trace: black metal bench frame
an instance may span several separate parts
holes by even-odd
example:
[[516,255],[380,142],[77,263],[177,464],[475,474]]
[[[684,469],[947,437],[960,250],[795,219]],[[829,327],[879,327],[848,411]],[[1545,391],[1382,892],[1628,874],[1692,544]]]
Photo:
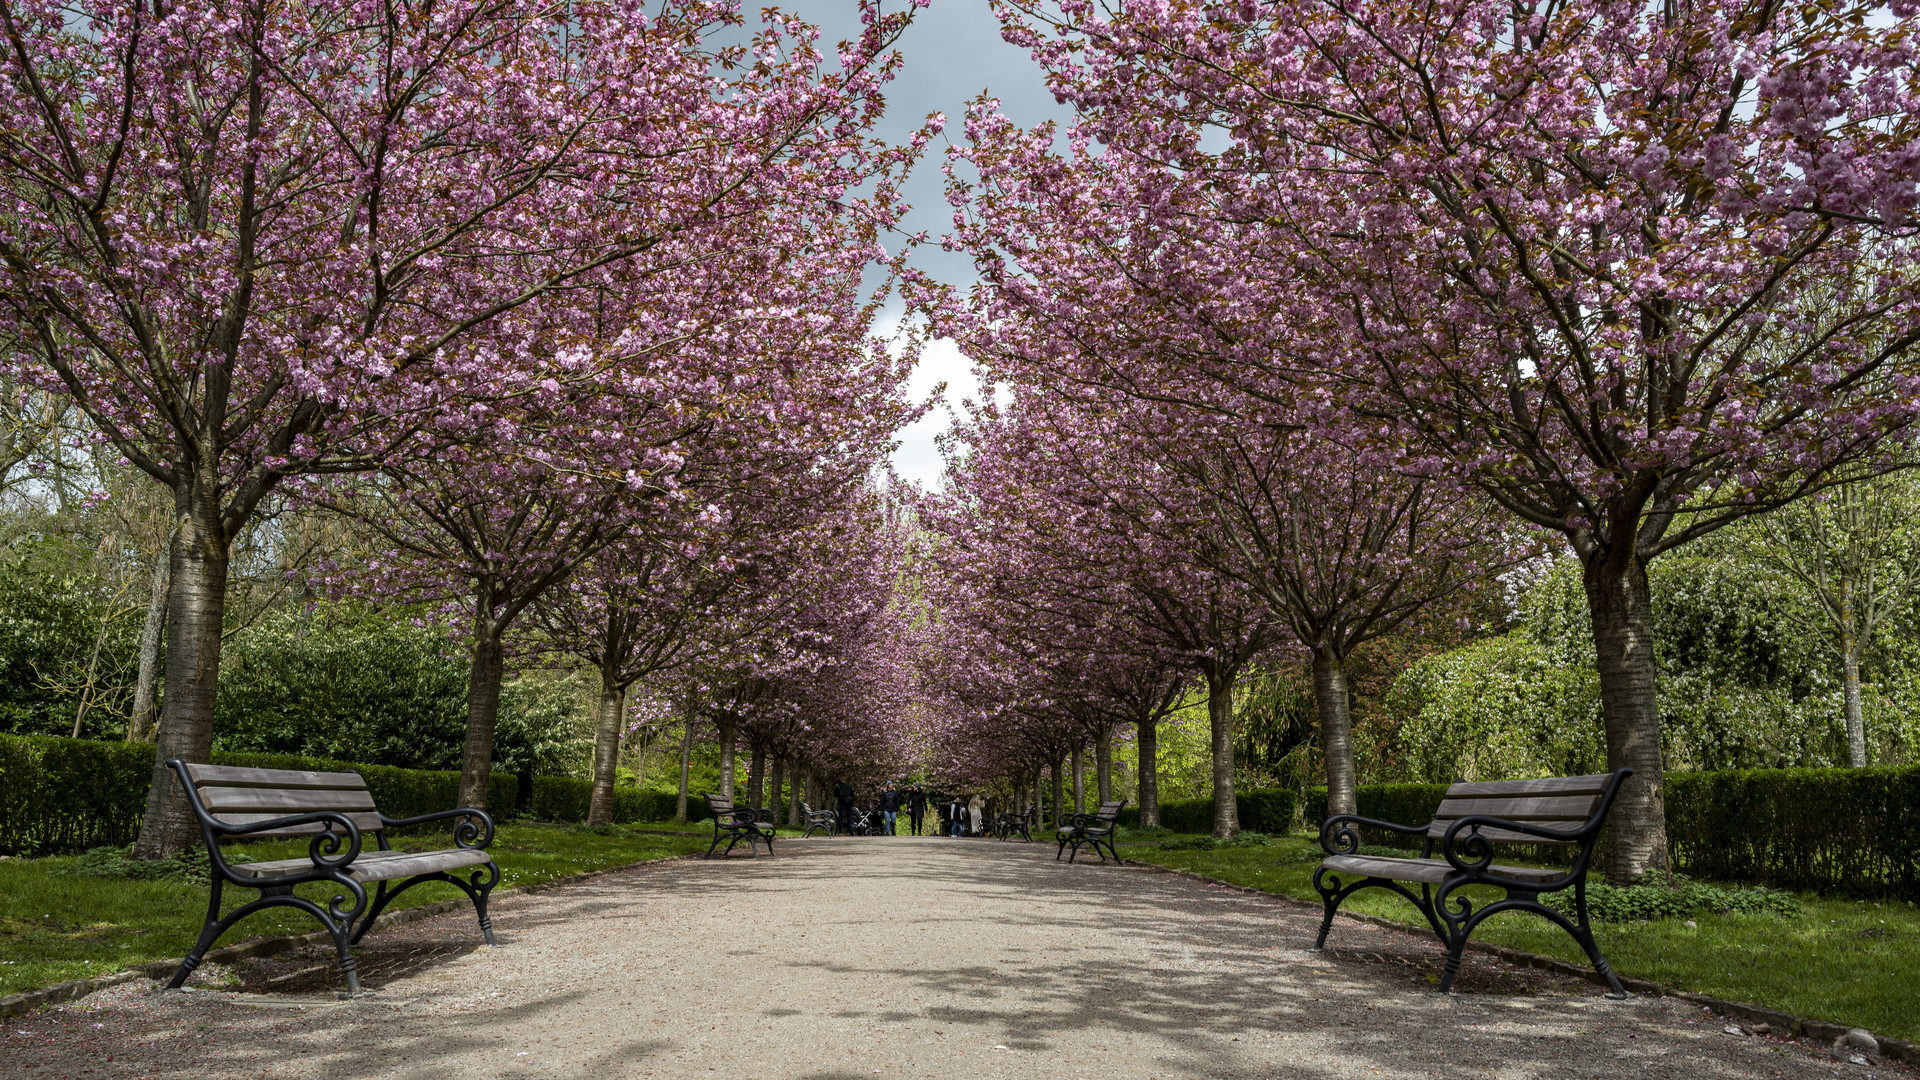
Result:
[[803,801],[802,807],[805,826],[801,839],[810,838],[816,830],[824,831],[830,839],[838,833],[838,819],[837,812],[831,809],[821,810],[813,810],[809,804]]
[[[496,944],[487,907],[488,897],[502,875],[491,857],[463,880],[441,870],[415,875],[390,888],[390,880],[379,880],[376,895],[370,900],[363,884],[347,874],[363,849],[363,831],[344,811],[318,810],[237,825],[223,822],[207,810],[186,762],[170,758],[165,764],[174,770],[200,826],[209,857],[210,899],[199,937],[166,986],[177,990],[200,964],[206,952],[230,928],[246,916],[269,907],[286,906],[306,911],[320,921],[333,941],[350,997],[362,994],[352,949],[371,929],[376,918],[395,897],[423,881],[443,881],[462,889],[474,905],[482,935],[489,946]],[[221,854],[220,841],[312,825],[321,826],[309,842],[311,869],[265,877],[237,875]],[[387,829],[454,819],[455,849],[486,850],[496,832],[491,817],[479,809],[461,808],[402,819],[392,819],[376,809],[381,828],[373,830],[379,852],[391,851]],[[354,903],[343,908],[347,895],[334,894],[325,908],[294,893],[295,885],[321,881],[331,881],[350,892]],[[220,912],[225,884],[259,891],[260,895],[222,918]]]
[[724,799],[711,793],[702,793],[713,815],[714,838],[705,857],[711,858],[723,839],[728,841],[726,849],[719,854],[725,858],[743,838],[749,843],[750,856],[758,857],[758,844],[765,843],[769,857],[773,856],[774,827],[758,822],[759,811],[752,808],[735,808],[730,799]]
[[1114,837],[1118,827],[1118,819],[1128,801],[1124,799],[1104,804],[1098,812],[1078,812],[1072,815],[1067,824],[1058,831],[1059,846],[1056,853],[1056,862],[1069,847],[1073,850],[1066,861],[1073,864],[1082,846],[1091,846],[1104,864],[1110,854],[1116,863],[1122,862],[1114,846]]
[[[1596,842],[1622,782],[1633,773],[1627,768],[1607,775],[1590,814],[1578,829],[1553,828],[1528,821],[1476,814],[1451,819],[1436,843],[1448,869],[1439,883],[1423,882],[1417,896],[1398,879],[1372,874],[1344,884],[1341,875],[1356,873],[1320,865],[1312,880],[1326,908],[1315,948],[1324,948],[1338,908],[1347,897],[1365,887],[1387,888],[1409,900],[1422,913],[1448,953],[1438,992],[1449,993],[1460,967],[1466,942],[1480,923],[1500,912],[1514,910],[1533,912],[1566,930],[1582,948],[1617,1000],[1627,994],[1594,941],[1586,904],[1586,877]],[[1324,822],[1319,840],[1330,858],[1356,856],[1360,845],[1359,828],[1366,827],[1426,837],[1419,859],[1371,859],[1389,870],[1395,862],[1430,874],[1436,840],[1433,834],[1442,817],[1424,826],[1409,826],[1350,815],[1335,815]],[[1561,873],[1537,872],[1525,880],[1512,876],[1513,869],[1492,866],[1494,843],[1524,844],[1537,837],[1539,843],[1578,846],[1571,867]],[[1539,902],[1539,895],[1569,889],[1574,891],[1576,919],[1570,920],[1558,911]],[[1458,891],[1474,884],[1504,889],[1505,897],[1478,908]],[[1483,829],[1500,834],[1492,838],[1482,834]]]
[[1031,807],[1023,813],[1006,812],[998,816],[993,833],[1004,841],[1013,839],[1017,836],[1030,843],[1033,839],[1032,831],[1036,824],[1037,809]]

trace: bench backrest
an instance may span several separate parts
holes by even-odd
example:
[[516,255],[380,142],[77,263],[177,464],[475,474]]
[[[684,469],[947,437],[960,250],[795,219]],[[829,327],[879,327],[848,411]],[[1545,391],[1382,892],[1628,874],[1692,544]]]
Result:
[[708,793],[703,796],[713,814],[716,821],[720,821],[733,815],[735,811],[733,800]]
[[1100,808],[1094,816],[1101,822],[1110,823],[1116,822],[1127,800],[1119,800],[1101,803]]
[[[382,828],[381,818],[363,777],[356,772],[314,772],[190,764],[185,766],[201,804],[211,817],[228,825],[243,825],[317,811],[334,811],[346,815],[361,831],[372,832]],[[280,837],[320,833],[323,827],[318,822],[248,834],[249,838]]]
[[[1506,781],[1455,783],[1449,788],[1427,833],[1431,839],[1440,839],[1454,820],[1471,815],[1487,815],[1572,832],[1577,831],[1591,820],[1612,777],[1611,773],[1585,776]],[[1575,844],[1576,840],[1552,840],[1504,829],[1482,828],[1478,832],[1490,841],[1532,844]]]

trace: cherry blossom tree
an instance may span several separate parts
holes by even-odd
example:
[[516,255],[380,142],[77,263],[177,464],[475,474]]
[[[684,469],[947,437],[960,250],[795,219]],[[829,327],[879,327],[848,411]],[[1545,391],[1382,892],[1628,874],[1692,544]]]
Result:
[[[283,5],[244,0],[153,7],[119,0],[7,0],[0,90],[10,133],[0,144],[0,254],[8,370],[69,396],[116,450],[175,496],[166,687],[156,756],[206,760],[230,543],[266,495],[288,477],[367,469],[384,462],[409,433],[490,392],[503,367],[529,362],[524,312],[540,306],[549,325],[589,301],[581,279],[640,261],[672,239],[686,256],[697,234],[771,198],[837,200],[872,167],[866,136],[905,16],[868,11],[864,34],[828,65],[805,25],[780,18],[748,43],[714,50],[714,34],[743,24],[736,5],[720,0],[614,1],[553,7],[525,0],[462,0],[421,13],[362,0]],[[190,825],[158,761],[138,853],[164,856],[186,843]]]
[[1603,0],[1552,5],[1459,0],[1433,5],[1353,5],[1312,0],[1170,0],[1106,10],[1085,2],[1001,2],[1009,39],[1030,46],[1059,94],[1082,111],[1081,139],[1117,160],[1153,165],[1156,215],[1139,227],[1176,238],[1183,276],[1229,283],[1192,315],[1220,326],[1290,328],[1290,347],[1197,359],[1189,369],[1257,398],[1314,385],[1357,415],[1390,417],[1410,431],[1412,450],[1527,524],[1562,535],[1584,565],[1611,765],[1637,771],[1614,811],[1609,878],[1620,883],[1667,862],[1646,566],[1649,560],[1725,525],[1820,490],[1856,466],[1877,469],[1881,447],[1913,424],[1920,320],[1911,235],[1919,158],[1913,146],[1915,12],[1910,4],[1806,6],[1724,2],[1646,7]]

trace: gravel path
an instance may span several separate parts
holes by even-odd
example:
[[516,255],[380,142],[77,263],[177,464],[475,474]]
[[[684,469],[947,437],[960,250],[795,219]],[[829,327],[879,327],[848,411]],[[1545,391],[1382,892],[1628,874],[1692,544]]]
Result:
[[885,837],[782,843],[779,859],[662,862],[497,904],[498,949],[479,948],[470,916],[450,916],[387,929],[367,941],[373,993],[353,1003],[336,1000],[321,956],[280,959],[240,973],[248,988],[156,995],[146,983],[116,987],[61,1009],[10,1020],[0,1040],[0,1077],[147,1077],[664,1078],[1051,1077],[1517,1078],[1911,1076],[1895,1065],[1849,1066],[1805,1044],[1723,1034],[1723,1022],[1689,1004],[1660,998],[1611,1003],[1589,984],[1473,958],[1451,998],[1429,992],[1440,954],[1432,942],[1348,920],[1335,926],[1336,953],[1310,953],[1317,914],[1293,904],[1146,870],[1054,863],[1050,846]]

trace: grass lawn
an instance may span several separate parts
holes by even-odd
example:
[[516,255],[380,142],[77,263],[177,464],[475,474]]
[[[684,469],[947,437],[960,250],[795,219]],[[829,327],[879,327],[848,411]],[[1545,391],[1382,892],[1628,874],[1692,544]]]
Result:
[[[1920,910],[1905,902],[1874,903],[1803,896],[1799,916],[1749,915],[1697,915],[1692,929],[1683,918],[1596,924],[1596,939],[1611,965],[1620,973],[1726,999],[1759,1004],[1798,1015],[1867,1028],[1878,1034],[1920,1041]],[[1321,856],[1316,841],[1285,837],[1264,848],[1161,851],[1156,844],[1124,844],[1123,856],[1320,903],[1310,881]],[[1535,916],[1512,912],[1497,915],[1477,929],[1474,938],[1585,964],[1584,954],[1566,933]],[[1429,932],[1423,918],[1406,901],[1384,890],[1365,890],[1348,899],[1342,909],[1387,917]],[[1485,900],[1499,897],[1498,890],[1482,888]]]
[[[132,965],[183,956],[197,936],[206,905],[207,887],[175,881],[139,881],[58,873],[76,860],[71,856],[0,862],[0,997],[64,981],[121,971]],[[490,849],[502,870],[501,888],[535,883],[580,872],[705,850],[706,841],[695,831],[685,837],[652,835],[602,836],[553,825],[511,824],[500,826]],[[291,908],[272,908],[251,915],[221,938],[218,947],[256,938],[320,930],[317,919]],[[434,881],[408,891],[389,906],[392,910],[465,896],[452,886]],[[304,856],[306,841],[275,841],[233,846],[261,860]],[[433,848],[447,844],[445,836],[396,837],[395,847]],[[299,886],[299,893],[321,902],[341,890],[324,882]],[[225,903],[229,910],[258,896],[253,890],[228,888]]]

